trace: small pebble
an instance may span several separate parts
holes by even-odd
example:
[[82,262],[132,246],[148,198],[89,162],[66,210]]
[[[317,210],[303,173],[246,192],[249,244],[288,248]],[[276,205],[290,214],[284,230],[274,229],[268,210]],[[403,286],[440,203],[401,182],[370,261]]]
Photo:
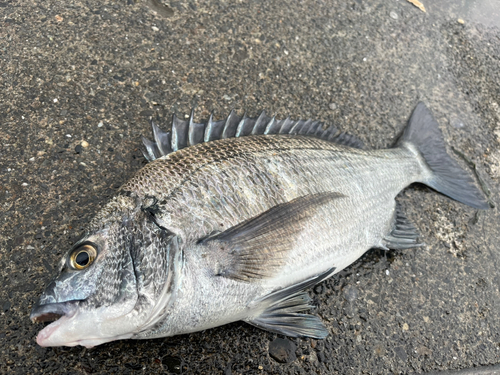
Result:
[[389,270],[387,270],[385,271],[386,275],[389,275],[390,274]]
[[390,13],[390,17],[396,20],[399,18],[398,14],[396,12],[392,11]]
[[99,127],[99,128],[103,126],[103,121],[100,121],[97,126]]
[[465,23],[463,19],[458,19],[457,22],[461,24],[464,24]]
[[452,119],[451,117],[450,124],[456,129],[460,129],[465,127],[465,125],[463,121],[459,118],[457,117],[453,117]]
[[66,134],[66,137],[71,138],[72,136],[70,134]]
[[28,183],[24,182],[23,184],[22,182],[22,186],[26,187],[27,185],[28,187]]
[[330,103],[329,106],[330,110],[336,110],[337,108],[337,107],[336,103]]
[[152,30],[156,32],[159,31],[159,28],[155,26],[152,26]]
[[28,160],[32,162],[35,161],[35,157],[32,157]]
[[180,358],[171,356],[164,356],[161,361],[166,370],[168,370],[169,373],[173,373],[178,374],[182,372],[182,361]]
[[83,141],[82,140],[81,145],[83,148],[87,148],[89,145],[89,143],[85,141]]
[[296,352],[296,345],[292,342],[290,340],[286,339],[277,338],[269,344],[269,353],[271,357],[280,363],[288,363],[294,361],[296,358],[295,350]]
[[344,295],[344,298],[349,302],[351,302],[355,301],[358,297],[359,293],[357,288],[353,286],[349,285],[345,287],[343,291]]
[[83,150],[83,147],[81,145],[77,145],[76,147],[75,145],[75,152],[76,154],[80,154]]

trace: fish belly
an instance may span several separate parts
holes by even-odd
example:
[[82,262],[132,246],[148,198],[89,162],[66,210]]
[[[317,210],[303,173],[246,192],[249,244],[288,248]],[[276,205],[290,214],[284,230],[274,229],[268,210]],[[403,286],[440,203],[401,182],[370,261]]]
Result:
[[354,262],[372,247],[383,247],[383,238],[392,230],[396,206],[395,197],[405,187],[413,182],[418,181],[420,176],[420,168],[417,161],[402,149],[392,149],[353,154],[348,152],[316,171],[314,180],[296,182],[309,185],[307,190],[315,192],[324,190],[341,193],[344,197],[330,202],[319,210],[316,215],[306,222],[293,248],[289,253],[288,262],[270,283],[271,287],[291,285],[335,267],[335,273],[340,271]]

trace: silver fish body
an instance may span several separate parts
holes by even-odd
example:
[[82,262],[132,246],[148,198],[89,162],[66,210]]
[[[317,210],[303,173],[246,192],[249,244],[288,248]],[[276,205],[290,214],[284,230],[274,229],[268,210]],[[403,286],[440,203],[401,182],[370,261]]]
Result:
[[145,141],[145,154],[151,161],[133,177],[90,223],[86,235],[61,260],[60,271],[33,308],[31,318],[37,322],[62,316],[39,333],[37,341],[41,346],[74,345],[93,346],[116,339],[162,337],[198,331],[241,320],[268,330],[292,336],[326,337],[328,330],[316,316],[302,313],[311,306],[306,289],[348,266],[372,247],[401,249],[419,246],[418,234],[396,205],[395,197],[404,188],[414,182],[424,183],[453,198],[477,208],[488,208],[487,202],[467,174],[446,153],[437,124],[425,106],[420,102],[396,147],[382,150],[365,150],[347,146],[360,144],[354,138],[312,122],[269,119],[263,115],[256,119],[236,119],[232,113],[225,122],[194,123],[192,118],[186,123],[174,119],[172,134],[154,128],[155,142]]

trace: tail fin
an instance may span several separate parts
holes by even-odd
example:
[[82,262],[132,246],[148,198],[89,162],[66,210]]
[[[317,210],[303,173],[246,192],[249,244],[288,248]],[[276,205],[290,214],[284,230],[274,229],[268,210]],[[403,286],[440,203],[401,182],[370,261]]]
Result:
[[451,198],[475,208],[482,209],[488,209],[489,205],[485,197],[482,193],[476,186],[473,180],[467,172],[460,167],[458,163],[447,154],[442,134],[435,119],[423,102],[418,103],[411,116],[407,126],[397,143],[397,146],[405,147],[405,145],[412,145],[417,148],[431,172],[432,176],[426,180],[422,182],[443,194]]

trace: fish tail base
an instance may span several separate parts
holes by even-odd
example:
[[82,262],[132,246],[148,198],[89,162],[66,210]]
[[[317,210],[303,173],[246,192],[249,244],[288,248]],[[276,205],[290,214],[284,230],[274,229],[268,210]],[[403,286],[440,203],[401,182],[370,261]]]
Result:
[[406,128],[395,146],[409,148],[412,146],[418,150],[425,162],[423,167],[431,171],[426,179],[420,182],[422,182],[441,193],[451,198],[475,208],[482,209],[488,209],[489,205],[483,193],[478,189],[470,175],[454,160],[450,157],[446,151],[445,145],[442,134],[435,119],[429,109],[420,101],[414,110]]

